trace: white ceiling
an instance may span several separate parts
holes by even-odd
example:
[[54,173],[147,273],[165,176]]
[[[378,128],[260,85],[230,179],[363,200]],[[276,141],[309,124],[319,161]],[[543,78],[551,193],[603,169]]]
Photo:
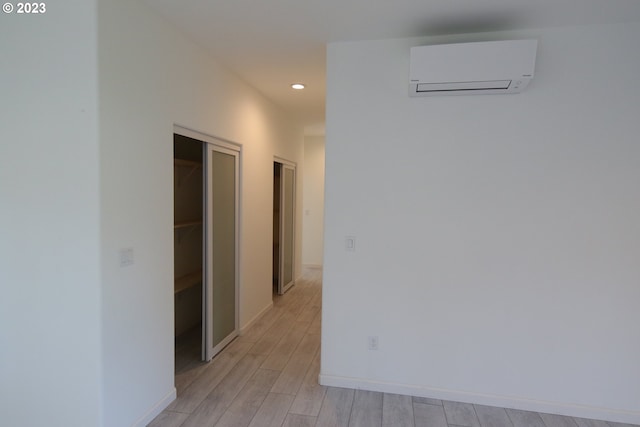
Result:
[[[325,89],[325,47],[327,42],[394,38],[476,32],[607,23],[640,22],[640,0],[143,0],[150,6],[268,98],[298,118],[308,134],[322,132],[324,124]],[[303,82],[308,86],[302,91],[291,90],[290,83]]]

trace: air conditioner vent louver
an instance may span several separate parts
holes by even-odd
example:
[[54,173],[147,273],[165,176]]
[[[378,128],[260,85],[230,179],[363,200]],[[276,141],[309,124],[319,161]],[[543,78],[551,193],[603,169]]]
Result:
[[477,90],[481,91],[488,90],[507,90],[511,84],[511,80],[498,80],[500,81],[468,82],[454,82],[432,83],[417,83],[417,92],[444,92],[466,90]]
[[482,42],[459,44],[424,46],[411,48],[410,78],[409,91],[410,96],[461,95],[466,94],[498,94],[519,93],[526,87],[533,76],[537,46],[537,40],[517,40],[511,41]]

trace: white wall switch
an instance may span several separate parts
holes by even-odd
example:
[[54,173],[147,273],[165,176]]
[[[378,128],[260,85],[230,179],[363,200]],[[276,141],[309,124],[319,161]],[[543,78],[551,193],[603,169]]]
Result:
[[134,264],[134,255],[133,248],[124,248],[119,250],[119,259],[120,267],[124,267],[129,266]]
[[369,336],[368,339],[368,349],[371,350],[378,350],[379,346],[379,343],[378,336]]

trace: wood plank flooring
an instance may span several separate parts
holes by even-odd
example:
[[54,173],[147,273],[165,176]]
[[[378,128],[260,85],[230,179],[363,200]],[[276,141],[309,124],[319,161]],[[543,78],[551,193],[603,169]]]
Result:
[[150,423],[149,427],[431,427],[634,427],[628,424],[614,423],[425,398],[321,386],[317,381],[320,365],[321,274],[319,270],[308,270],[302,279],[285,295],[274,299],[274,308],[269,311],[242,336],[235,340],[209,363],[198,362],[200,331],[196,331],[179,342],[176,353],[176,386],[179,396],[171,405]]

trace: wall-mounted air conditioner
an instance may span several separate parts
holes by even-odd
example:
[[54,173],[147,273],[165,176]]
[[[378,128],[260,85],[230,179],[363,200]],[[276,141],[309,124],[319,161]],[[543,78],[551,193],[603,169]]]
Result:
[[410,71],[409,96],[417,96],[484,94],[508,94],[521,92],[533,77],[534,73],[537,45],[537,40],[511,40],[509,41],[497,41],[436,45],[412,47],[410,54]]

